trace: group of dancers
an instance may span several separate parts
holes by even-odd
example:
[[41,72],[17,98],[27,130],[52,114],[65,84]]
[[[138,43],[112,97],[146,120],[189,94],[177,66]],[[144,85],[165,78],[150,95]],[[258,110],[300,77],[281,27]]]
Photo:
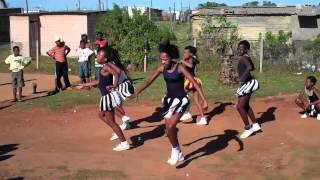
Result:
[[[187,46],[184,51],[183,60],[179,61],[180,56],[178,46],[166,42],[159,45],[160,59],[161,64],[150,78],[143,83],[143,85],[135,90],[127,69],[121,62],[119,55],[117,50],[110,47],[102,47],[97,50],[96,60],[102,67],[100,71],[98,80],[87,83],[79,84],[77,88],[82,89],[86,87],[97,86],[101,92],[99,118],[112,128],[114,133],[110,140],[120,139],[120,143],[113,150],[118,151],[122,151],[130,149],[130,145],[124,135],[122,130],[128,128],[127,124],[122,128],[115,122],[115,115],[121,116],[125,114],[122,104],[127,98],[136,98],[158,78],[162,74],[167,87],[165,96],[162,100],[165,112],[163,115],[166,128],[166,134],[172,147],[170,156],[167,162],[171,165],[176,165],[179,161],[183,161],[184,157],[179,144],[177,124],[182,120],[186,120],[191,116],[189,112],[190,102],[188,92],[193,92],[194,100],[201,117],[197,124],[200,125],[206,125],[207,121],[205,114],[208,108],[208,104],[202,89],[202,83],[200,79],[196,77],[195,69],[199,62],[196,56],[196,48],[191,46]],[[245,125],[245,129],[240,138],[246,138],[262,129],[257,122],[252,109],[249,104],[252,93],[259,89],[259,82],[250,74],[254,69],[254,65],[248,53],[250,46],[249,42],[245,40],[238,43],[238,49],[241,58],[238,65],[238,70],[240,85],[236,93],[238,100],[237,109]]]

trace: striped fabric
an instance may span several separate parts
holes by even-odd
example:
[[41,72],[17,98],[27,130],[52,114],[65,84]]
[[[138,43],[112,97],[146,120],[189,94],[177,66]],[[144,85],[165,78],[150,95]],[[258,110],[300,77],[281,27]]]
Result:
[[247,95],[251,94],[259,89],[259,82],[255,79],[250,79],[252,80],[248,81],[242,85],[242,86],[237,89],[236,96],[239,97],[246,95]]
[[54,58],[54,59],[59,62],[65,62],[66,60],[65,52],[68,47],[68,46],[61,47],[55,46],[57,47],[54,47],[48,51],[49,54],[55,57]]
[[100,100],[100,111],[104,112],[107,111],[111,111],[116,107],[120,106],[122,102],[123,101],[119,92],[117,91],[112,91],[106,95],[101,97]]
[[118,85],[117,90],[119,92],[120,96],[122,99],[122,100],[126,100],[129,97],[134,94],[134,88],[132,84],[129,80],[127,80],[123,82]]
[[165,119],[170,119],[175,113],[179,113],[184,114],[189,108],[190,104],[190,100],[186,95],[185,97],[179,98],[178,97],[174,98],[166,97],[163,99],[164,103],[164,107],[165,111],[164,116]]

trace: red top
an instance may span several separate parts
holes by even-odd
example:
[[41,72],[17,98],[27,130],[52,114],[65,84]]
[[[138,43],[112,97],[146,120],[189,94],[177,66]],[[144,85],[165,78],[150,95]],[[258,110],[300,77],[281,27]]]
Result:
[[60,47],[56,46],[49,50],[48,53],[53,56],[56,61],[61,62],[65,62],[67,60],[66,57],[66,49],[70,48],[69,47],[65,45],[66,46]]
[[100,46],[98,47],[107,47],[108,46],[108,42],[105,40],[97,40],[95,44],[98,45]]

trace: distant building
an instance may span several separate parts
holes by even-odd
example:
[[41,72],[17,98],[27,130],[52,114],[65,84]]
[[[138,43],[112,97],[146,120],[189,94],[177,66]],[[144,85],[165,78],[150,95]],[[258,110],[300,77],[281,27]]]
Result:
[[191,16],[193,32],[193,36],[196,37],[198,36],[201,29],[202,24],[206,22],[206,18],[211,18],[213,19],[212,23],[217,23],[214,17],[220,16],[222,15],[227,17],[233,24],[238,25],[240,35],[245,39],[249,40],[254,41],[259,39],[259,33],[264,34],[269,31],[276,33],[280,30],[287,31],[285,32],[291,31],[293,34],[293,40],[303,40],[314,39],[320,32],[320,7],[220,7],[222,8],[206,9],[201,9],[193,12]]
[[[161,21],[163,20],[162,16],[162,12],[164,11],[158,9],[152,8],[150,8],[151,18],[153,20]],[[128,13],[131,18],[133,15],[133,13],[134,9],[135,9],[141,12],[142,15],[144,13],[149,14],[149,7],[135,7],[129,6],[128,8],[127,6]]]
[[63,11],[59,12],[44,12],[24,14],[18,14],[10,15],[10,40],[13,44],[17,44],[21,47],[21,51],[24,56],[31,57],[36,57],[36,43],[38,39],[39,45],[39,51],[41,55],[46,55],[46,51],[53,47],[55,44],[53,39],[57,36],[61,36],[71,49],[70,57],[75,55],[75,51],[79,46],[79,42],[82,34],[88,34],[89,38],[94,39],[95,37],[95,31],[96,24],[99,19],[102,15],[106,13],[105,11]]

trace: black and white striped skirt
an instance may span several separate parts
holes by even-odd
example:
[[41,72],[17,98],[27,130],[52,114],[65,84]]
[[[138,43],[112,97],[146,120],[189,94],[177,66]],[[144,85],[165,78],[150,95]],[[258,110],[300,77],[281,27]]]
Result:
[[104,112],[108,111],[112,111],[114,108],[119,107],[122,103],[123,99],[121,97],[120,93],[117,91],[111,91],[111,92],[105,95],[100,98],[100,111]]
[[246,82],[237,89],[236,96],[239,97],[246,95],[250,95],[251,94],[259,89],[259,82],[255,79],[254,78]]
[[127,80],[123,82],[118,85],[117,90],[119,92],[122,99],[125,100],[129,97],[134,94],[134,87],[130,81],[128,80]]
[[168,97],[164,97],[163,101],[164,107],[164,118],[166,119],[170,119],[175,113],[179,113],[184,114],[189,108],[190,104],[190,100],[188,96],[183,96],[185,97],[178,97],[172,98]]

